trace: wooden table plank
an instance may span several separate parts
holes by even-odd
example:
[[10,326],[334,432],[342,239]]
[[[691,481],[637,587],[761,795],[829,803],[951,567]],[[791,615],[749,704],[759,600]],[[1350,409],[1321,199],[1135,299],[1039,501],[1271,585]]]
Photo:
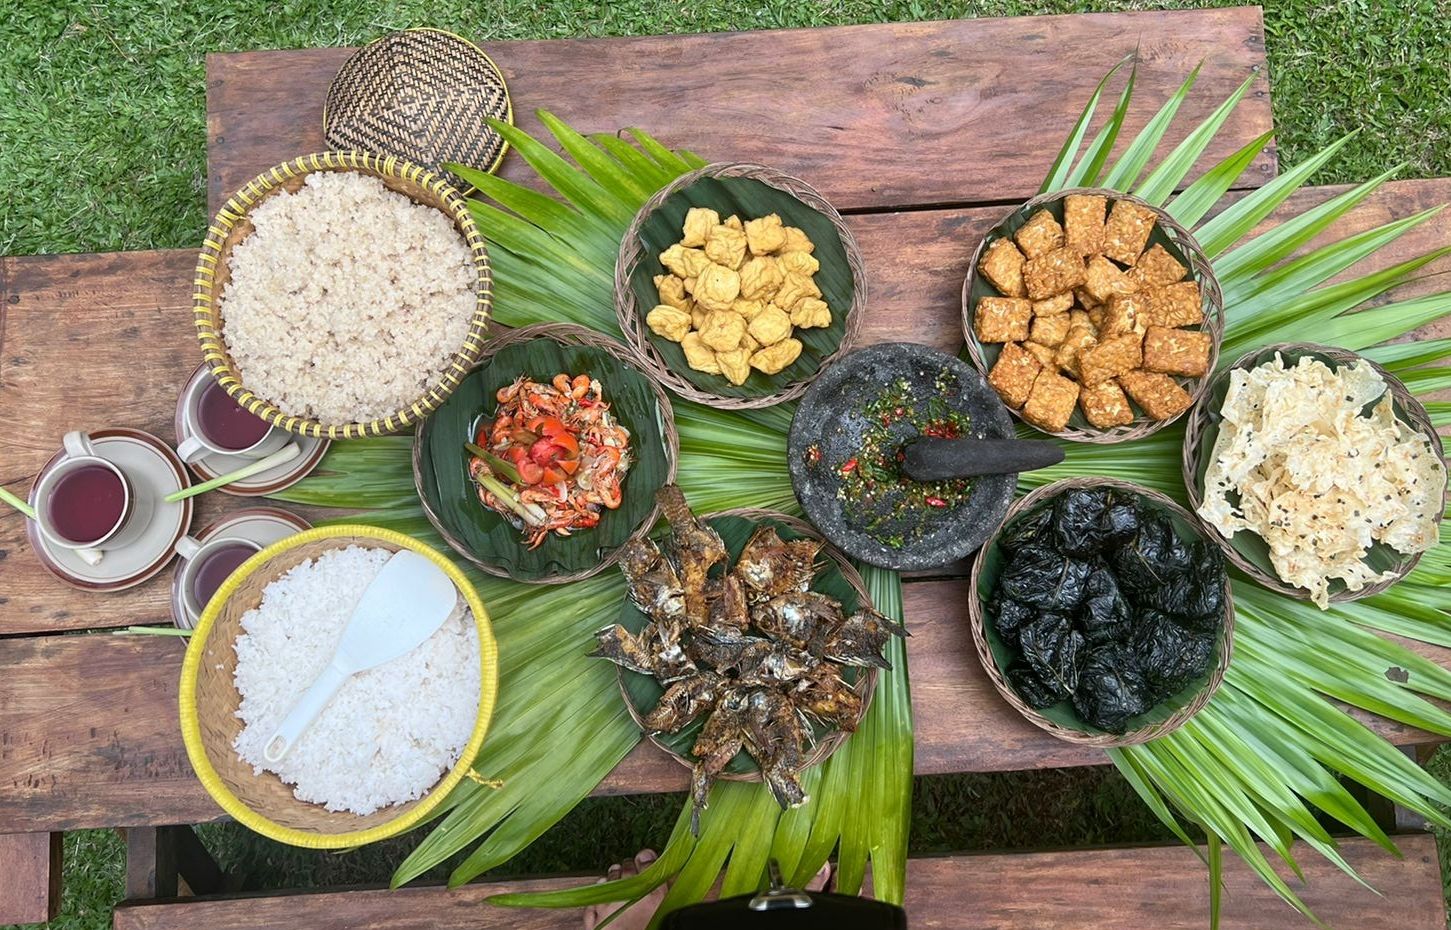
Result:
[[[1261,12],[1257,6],[1232,9],[966,20],[661,37],[484,42],[509,79],[517,122],[533,134],[542,131],[533,111],[546,107],[585,132],[610,132],[636,125],[712,160],[759,161],[807,179],[841,210],[1022,200],[1033,193],[1097,81],[1117,60],[1140,48],[1136,103],[1123,138],[1131,138],[1197,63],[1204,62],[1194,94],[1181,110],[1171,146],[1256,69],[1253,87],[1206,155],[1220,159],[1272,127]],[[274,163],[322,148],[321,112],[328,85],[351,48],[208,55],[208,190],[211,207]],[[1274,151],[1262,155],[1240,183],[1256,186],[1275,174]],[[510,155],[502,173],[511,179],[531,178],[517,155]]]
[[[1017,930],[1024,927],[1087,930],[1199,930],[1207,924],[1208,882],[1203,863],[1186,847],[1135,848],[910,859],[905,906],[912,927],[963,930]],[[124,905],[115,911],[115,930],[168,930],[197,927],[222,930],[301,926],[314,930],[405,930],[515,928],[522,930],[563,930],[580,926],[580,910],[502,910],[484,903],[487,896],[507,890],[541,890],[572,886],[588,879],[558,878],[519,882],[476,883],[452,891],[436,886],[214,899],[185,899],[178,902]],[[1399,838],[1405,859],[1396,859],[1364,839],[1345,841],[1344,856],[1383,897],[1371,893],[1321,857],[1305,857],[1305,881],[1285,876],[1322,920],[1333,927],[1443,930],[1445,913],[1434,837],[1422,835]],[[1223,926],[1227,930],[1303,930],[1309,922],[1281,900],[1236,857],[1226,858]]]
[[44,832],[0,835],[0,913],[0,924],[43,923],[54,919],[60,908],[62,865],[62,834]]
[[[0,484],[22,496],[67,429],[120,425],[142,427],[173,443],[173,397],[200,358],[190,324],[190,285],[194,256],[189,250],[0,258],[0,417],[13,425],[0,466]],[[863,338],[868,342],[909,338],[955,352],[960,347],[959,292],[970,256],[981,236],[1008,208],[984,208],[860,215],[847,219],[863,246],[871,296]],[[0,635],[161,622],[168,616],[169,572],[131,591],[108,595],[74,591],[42,570],[30,550],[21,516],[5,509],[0,522]],[[1339,224],[1335,234],[1344,235],[1451,200],[1451,179],[1389,183]],[[1367,269],[1385,267],[1451,241],[1451,214],[1440,214],[1365,263]],[[1344,189],[1328,187],[1300,191],[1266,226],[1302,211]],[[195,528],[248,502],[212,493],[201,498]],[[1438,287],[1435,277],[1412,283],[1399,293],[1409,296]],[[1451,335],[1451,319],[1424,329],[1422,335]],[[86,359],[85,377],[72,376],[78,357]],[[1427,271],[1451,269],[1451,259],[1442,259]]]

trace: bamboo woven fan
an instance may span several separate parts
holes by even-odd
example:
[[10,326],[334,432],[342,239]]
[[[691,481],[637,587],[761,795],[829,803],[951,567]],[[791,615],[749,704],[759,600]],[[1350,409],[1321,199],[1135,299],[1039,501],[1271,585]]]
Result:
[[[848,559],[805,522],[778,512],[751,508],[738,508],[701,516],[721,534],[734,562],[754,528],[761,523],[775,524],[783,539],[807,538],[822,541],[826,565],[819,571],[811,590],[820,590],[840,600],[848,612],[873,606],[863,579]],[[688,751],[701,727],[700,719],[673,734],[652,732],[643,721],[664,690],[652,677],[617,667],[619,685],[629,715],[653,744],[689,769],[695,765]],[[831,756],[850,736],[849,730],[828,730],[818,727],[810,750],[803,755],[802,769],[818,765]],[[846,667],[847,672],[856,674],[852,689],[862,700],[857,726],[866,715],[878,681],[878,669],[871,667]],[[717,777],[722,780],[760,782],[762,775],[754,760],[742,750]],[[619,622],[633,632],[638,632],[646,618],[627,598]]]
[[[513,123],[512,106],[504,75],[490,57],[477,46],[455,34],[437,29],[422,28],[390,33],[362,47],[344,63],[330,85],[323,114],[324,133],[329,147],[341,150],[362,150],[397,156],[441,173],[449,162],[493,172],[500,166],[508,147],[503,137],[485,122],[490,118]],[[451,182],[467,192],[469,186],[450,173]]]
[[[189,642],[179,688],[181,728],[189,759],[204,787],[225,812],[259,834],[296,846],[317,849],[342,849],[373,842],[401,833],[423,821],[470,772],[489,726],[498,687],[497,649],[486,609],[466,574],[440,552],[401,533],[370,526],[346,524],[312,529],[281,540],[253,556],[225,581],[208,605]],[[244,723],[235,715],[242,700],[233,680],[238,659],[235,647],[245,612],[257,606],[266,587],[289,569],[329,551],[355,545],[395,552],[408,547],[443,568],[471,609],[478,630],[481,670],[479,706],[471,736],[455,765],[422,797],[364,816],[297,799],[292,788],[271,772],[257,773],[232,747]]]
[[[1397,420],[1423,435],[1445,470],[1447,462],[1439,435],[1424,406],[1399,379],[1375,362],[1346,349],[1309,343],[1282,343],[1253,350],[1217,373],[1191,413],[1187,423],[1182,456],[1182,470],[1191,508],[1197,511],[1204,501],[1204,481],[1219,433],[1220,411],[1228,389],[1231,371],[1252,369],[1281,355],[1287,366],[1308,355],[1334,368],[1365,361],[1385,381]],[[1227,540],[1215,527],[1207,526],[1205,530],[1235,567],[1266,588],[1294,599],[1311,600],[1310,591],[1282,581],[1275,571],[1263,539],[1250,530],[1242,530]],[[1339,578],[1329,581],[1329,602],[1348,602],[1383,593],[1411,572],[1424,553],[1403,553],[1383,543],[1374,542],[1364,560],[1379,572],[1391,572],[1391,576],[1351,592]],[[1440,512],[1445,512],[1451,491],[1443,487]]]
[[[454,550],[485,573],[527,583],[560,584],[588,578],[616,563],[622,557],[624,544],[649,532],[661,514],[654,492],[675,480],[678,458],[678,434],[669,397],[652,373],[621,343],[583,326],[550,323],[532,325],[490,336],[475,367],[461,382],[458,391],[416,430],[412,453],[413,480],[422,506],[431,524]],[[630,430],[632,465],[623,478],[621,507],[603,511],[599,525],[563,536],[550,533],[536,549],[529,549],[518,529],[479,501],[462,443],[474,440],[479,424],[497,408],[496,391],[522,375],[547,384],[554,375],[573,367],[569,374],[588,374],[601,382],[603,396],[619,423]]]
[[1040,510],[1061,494],[1076,488],[1107,488],[1127,492],[1169,517],[1183,538],[1203,536],[1204,531],[1195,517],[1163,494],[1126,481],[1097,477],[1066,479],[1038,488],[1015,503],[1001,527],[979,551],[972,566],[968,600],[969,622],[976,650],[986,674],[1005,701],[1032,724],[1065,741],[1106,749],[1146,743],[1180,727],[1209,702],[1221,683],[1232,656],[1234,613],[1231,585],[1226,572],[1224,587],[1224,618],[1210,672],[1146,712],[1130,720],[1131,726],[1121,735],[1091,727],[1080,719],[1069,701],[1038,711],[1028,705],[1007,680],[1005,664],[1009,657],[1008,648],[989,627],[985,606],[1001,569],[1000,537],[1018,520]]
[[[989,375],[1002,349],[1002,344],[980,342],[974,327],[974,315],[980,298],[1001,295],[980,271],[980,261],[989,246],[999,239],[1010,238],[1038,211],[1046,208],[1060,223],[1063,219],[1064,198],[1070,195],[1103,196],[1112,201],[1128,201],[1154,213],[1157,221],[1145,249],[1159,245],[1189,271],[1189,278],[1200,286],[1203,319],[1196,328],[1211,336],[1207,372],[1214,372],[1224,329],[1223,296],[1209,260],[1191,232],[1164,211],[1132,195],[1101,188],[1082,188],[1057,191],[1035,197],[1009,213],[985,236],[974,253],[961,293],[962,327],[969,360],[985,375]],[[1076,405],[1065,429],[1048,434],[1072,441],[1103,444],[1125,442],[1149,436],[1183,416],[1188,410],[1162,420],[1149,419],[1141,408],[1130,402],[1135,418],[1131,423],[1104,429],[1091,425]],[[1209,382],[1209,375],[1198,378],[1174,376],[1174,380],[1196,401]],[[1013,415],[1023,420],[1021,410],[1008,406]]]
[[[683,398],[722,409],[746,409],[770,406],[800,397],[821,369],[850,349],[860,335],[867,293],[863,259],[857,242],[838,212],[809,184],[774,169],[758,165],[715,163],[679,177],[648,200],[638,212],[624,235],[615,268],[615,303],[619,325],[629,345],[665,386]],[[784,224],[804,230],[816,250],[812,253],[821,266],[813,277],[832,313],[831,325],[824,328],[793,327],[792,337],[803,343],[799,358],[775,375],[752,368],[743,384],[735,385],[723,375],[690,368],[681,345],[656,334],[646,323],[647,314],[660,302],[653,277],[667,272],[658,256],[681,238],[682,219],[691,207],[714,208],[723,219],[733,214],[746,221],[777,213]]]

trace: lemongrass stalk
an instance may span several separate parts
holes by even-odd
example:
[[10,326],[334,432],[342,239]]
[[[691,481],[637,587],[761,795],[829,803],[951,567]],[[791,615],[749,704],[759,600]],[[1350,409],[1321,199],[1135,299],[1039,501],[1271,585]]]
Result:
[[0,486],[0,501],[4,501],[29,519],[33,520],[36,519],[36,512],[29,504],[17,496]]

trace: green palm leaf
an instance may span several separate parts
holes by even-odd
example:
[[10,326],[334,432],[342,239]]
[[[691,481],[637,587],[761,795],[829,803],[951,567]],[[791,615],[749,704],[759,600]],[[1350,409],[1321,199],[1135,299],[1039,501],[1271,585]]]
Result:
[[1139,135],[1134,138],[1100,184],[1112,190],[1130,191],[1147,164],[1197,79],[1202,62],[1195,67],[1177,90],[1149,121]]

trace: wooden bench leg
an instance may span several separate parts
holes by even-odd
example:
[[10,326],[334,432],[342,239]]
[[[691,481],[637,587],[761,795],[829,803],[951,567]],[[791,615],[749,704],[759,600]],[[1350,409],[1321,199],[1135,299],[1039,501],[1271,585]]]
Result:
[[58,914],[61,896],[62,856],[62,833],[0,834],[0,925],[11,924],[44,923],[54,919]]
[[177,897],[183,888],[193,895],[218,893],[224,889],[226,876],[196,835],[190,825],[128,828],[121,831],[126,841],[126,899],[133,900]]

